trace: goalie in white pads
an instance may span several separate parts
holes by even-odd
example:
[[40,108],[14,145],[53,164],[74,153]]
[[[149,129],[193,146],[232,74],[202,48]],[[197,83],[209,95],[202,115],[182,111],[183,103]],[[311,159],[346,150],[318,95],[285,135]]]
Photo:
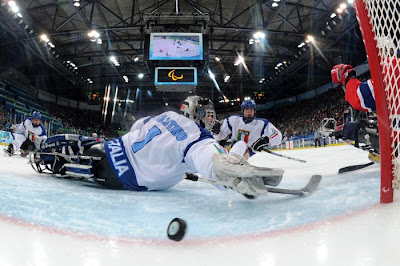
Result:
[[8,148],[4,150],[9,156],[12,156],[15,152],[19,150],[22,157],[26,157],[29,151],[35,149],[35,142],[38,143],[43,140],[47,138],[47,134],[45,129],[41,122],[42,118],[40,112],[34,111],[31,117],[28,117],[25,121],[20,124],[15,125],[11,127],[12,135],[14,139],[12,143],[8,147]]
[[[243,157],[236,155],[229,155],[213,138],[211,134],[192,120],[182,115],[169,111],[153,117],[146,117],[138,120],[132,127],[129,133],[119,138],[103,143],[96,143],[85,145],[83,155],[97,157],[101,157],[101,161],[93,161],[94,179],[107,187],[116,189],[122,188],[139,191],[161,190],[170,188],[182,181],[185,173],[199,173],[205,178],[222,181],[225,185],[249,198],[254,198],[261,194],[265,194],[268,192],[263,181],[263,177],[270,177],[270,182],[266,185],[277,186],[281,180],[284,170],[251,166]],[[203,106],[193,106],[197,114],[191,114],[198,116],[205,111]],[[41,147],[51,147],[53,142],[52,137],[42,143]],[[62,173],[62,165],[58,171]],[[227,188],[216,186],[222,189]]]

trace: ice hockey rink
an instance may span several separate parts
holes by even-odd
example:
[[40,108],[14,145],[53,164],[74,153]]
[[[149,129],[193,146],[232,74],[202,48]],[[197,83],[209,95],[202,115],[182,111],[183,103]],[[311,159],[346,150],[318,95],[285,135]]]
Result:
[[[269,265],[399,265],[398,243],[400,238],[400,203],[397,196],[393,204],[379,204],[379,165],[374,165],[364,169],[340,175],[336,174],[338,169],[349,165],[367,163],[367,152],[345,145],[332,147],[285,151],[279,153],[306,160],[305,164],[264,153],[257,154],[249,160],[253,165],[279,167],[286,171],[280,187],[301,188],[313,174],[322,174],[323,178],[318,188],[313,194],[303,197],[270,193],[252,201],[232,191],[220,191],[207,184],[184,181],[170,190],[158,192],[140,192],[106,190],[91,182],[70,181],[37,174],[33,171],[26,158],[0,156],[0,233],[0,265]],[[166,233],[168,224],[175,216],[184,219],[189,226],[184,239],[179,242],[168,240]]]

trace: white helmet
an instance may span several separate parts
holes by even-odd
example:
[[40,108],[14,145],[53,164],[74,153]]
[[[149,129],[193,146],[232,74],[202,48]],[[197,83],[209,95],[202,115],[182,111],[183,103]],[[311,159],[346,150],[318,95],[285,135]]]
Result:
[[188,96],[185,100],[180,109],[183,113],[183,115],[191,119],[207,129],[207,130],[211,130],[215,123],[216,115],[212,101],[208,97],[194,96]]
[[394,54],[397,54],[397,49],[395,44],[394,43],[392,38],[388,36],[380,36],[382,37],[377,37],[377,45],[380,50],[381,54],[381,56],[390,56]]

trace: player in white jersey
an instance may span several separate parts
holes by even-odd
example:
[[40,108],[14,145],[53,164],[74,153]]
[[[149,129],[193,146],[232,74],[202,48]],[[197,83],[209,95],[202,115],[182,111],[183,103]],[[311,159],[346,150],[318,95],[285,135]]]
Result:
[[9,146],[5,151],[8,155],[13,156],[14,152],[20,150],[21,156],[27,156],[28,152],[30,146],[34,148],[34,142],[39,140],[43,140],[47,138],[47,134],[45,129],[41,122],[42,118],[40,112],[34,111],[31,117],[28,117],[25,121],[20,124],[14,125],[12,128],[13,131],[12,134],[14,138],[13,142]]
[[214,137],[217,141],[225,140],[230,135],[229,141],[234,143],[229,153],[239,154],[244,156],[248,150],[252,156],[255,151],[260,151],[264,149],[269,145],[272,146],[281,144],[282,138],[282,134],[273,124],[266,119],[255,118],[256,106],[255,100],[244,100],[241,105],[242,115],[237,115],[231,116],[225,119]]
[[[228,154],[213,138],[210,132],[206,130],[189,118],[174,112],[170,111],[153,117],[146,117],[139,120],[133,125],[129,133],[119,138],[103,143],[99,143],[93,139],[77,135],[56,135],[39,144],[43,153],[42,157],[36,157],[35,165],[47,160],[47,164],[54,162],[56,167],[50,166],[54,174],[64,174],[75,166],[70,163],[64,166],[63,158],[72,158],[63,152],[70,150],[69,155],[76,150],[83,151],[83,156],[97,158],[89,167],[74,167],[78,170],[92,168],[95,180],[106,187],[115,189],[124,188],[137,191],[159,190],[168,189],[183,180],[185,173],[200,173],[204,178],[217,181],[216,188],[227,189],[217,185],[222,183],[227,187],[242,194],[247,198],[254,198],[261,194],[265,194],[269,191],[264,185],[277,186],[282,178],[283,170],[251,166],[242,156]],[[190,117],[198,117],[205,113],[205,105],[197,105],[190,109],[184,108],[184,114]],[[54,152],[61,160],[48,159],[50,152]],[[265,176],[271,177],[269,183],[263,181]],[[195,110],[196,114],[187,114]]]

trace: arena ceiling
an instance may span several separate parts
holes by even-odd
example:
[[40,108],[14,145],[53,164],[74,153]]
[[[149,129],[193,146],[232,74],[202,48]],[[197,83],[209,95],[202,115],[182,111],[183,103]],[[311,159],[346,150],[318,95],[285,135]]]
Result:
[[[146,88],[154,91],[152,65],[144,59],[145,47],[144,37],[151,32],[175,31],[190,32],[201,32],[205,34],[208,46],[207,57],[201,68],[201,74],[198,91],[202,94],[207,94],[214,86],[213,92],[218,93],[207,73],[209,69],[213,72],[218,85],[222,92],[229,97],[242,97],[255,91],[265,92],[266,100],[277,99],[295,95],[318,87],[330,81],[330,69],[335,63],[342,62],[358,64],[366,59],[362,41],[353,7],[346,1],[318,0],[268,0],[264,1],[248,0],[119,0],[14,0],[19,9],[14,12],[8,0],[3,0],[0,10],[0,46],[4,52],[21,46],[28,57],[24,62],[17,64],[17,69],[31,78],[33,84],[38,84],[37,77],[51,82],[48,89],[58,90],[58,94],[68,94],[71,90],[71,86],[85,90],[89,88],[101,89],[110,82],[125,88]],[[87,33],[94,29],[100,34],[93,43]],[[253,36],[258,31],[265,33],[265,38],[258,39]],[[115,56],[120,66],[115,66],[110,60],[110,56]],[[308,35],[312,35],[315,40],[300,46],[306,40]],[[235,65],[239,55],[244,58],[244,63]],[[340,13],[337,9],[342,4],[347,4]],[[42,34],[49,36],[47,42],[41,39]],[[145,74],[142,80],[137,76],[141,73]],[[127,84],[122,76],[127,76],[129,80]],[[229,74],[229,80],[223,80]]]

